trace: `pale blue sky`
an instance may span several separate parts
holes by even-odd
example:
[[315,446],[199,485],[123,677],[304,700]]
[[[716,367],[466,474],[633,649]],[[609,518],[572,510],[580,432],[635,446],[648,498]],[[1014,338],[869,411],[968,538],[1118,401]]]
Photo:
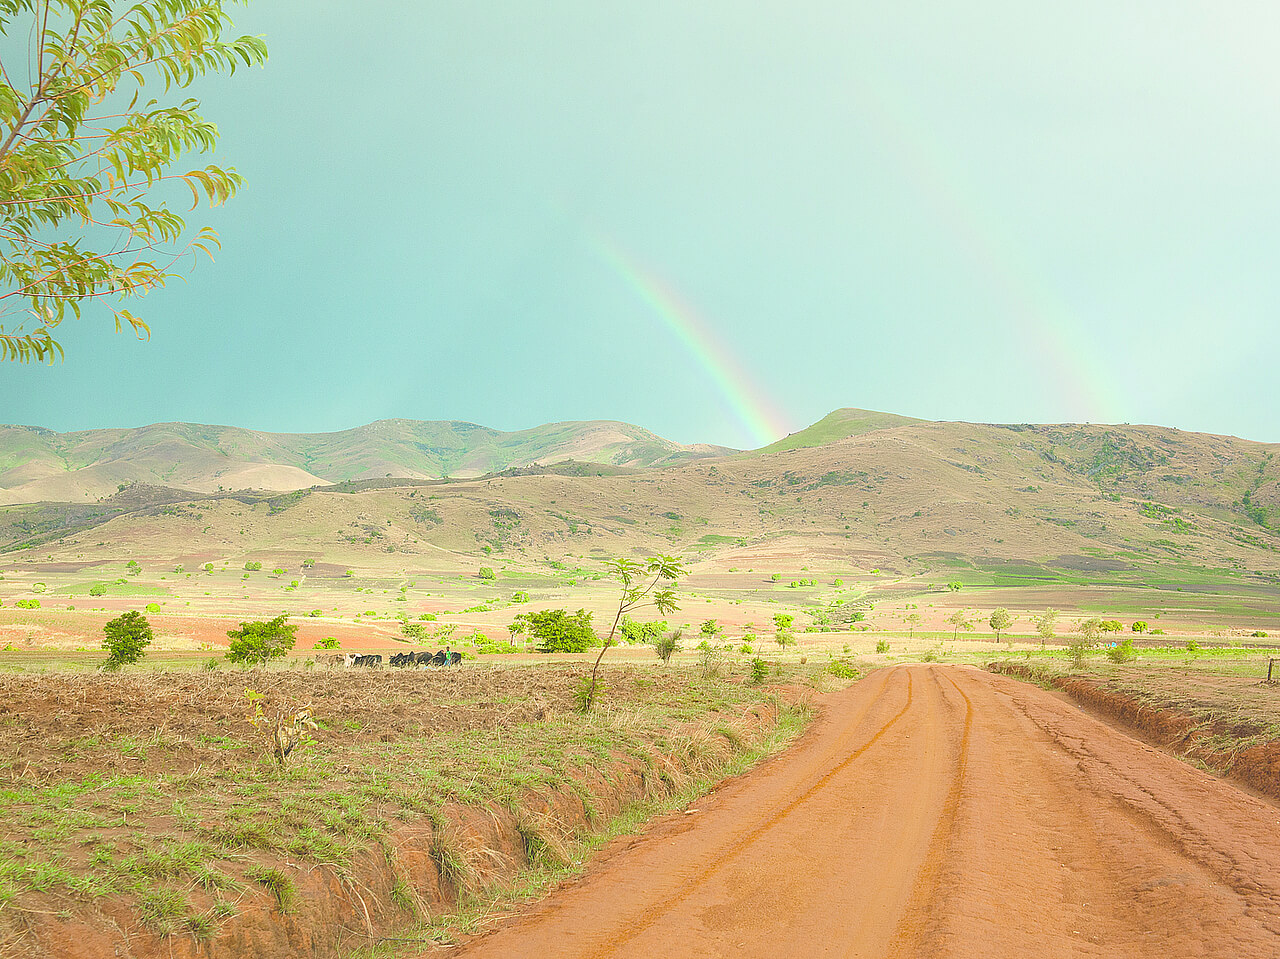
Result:
[[268,37],[269,66],[208,84],[200,96],[223,132],[221,155],[249,180],[232,205],[210,216],[225,244],[219,260],[133,307],[153,325],[149,344],[115,335],[93,319],[64,325],[65,364],[0,370],[0,421],[70,429],[184,419],[287,431],[342,429],[379,418],[462,419],[511,430],[560,419],[622,418],[682,441],[757,446],[740,409],[600,253],[592,237],[605,237],[677,293],[744,371],[754,403],[773,406],[792,430],[846,405],[945,420],[1154,422],[1280,442],[1280,65],[1280,5],[1270,2],[891,2],[480,2],[261,0],[236,11],[242,29]]

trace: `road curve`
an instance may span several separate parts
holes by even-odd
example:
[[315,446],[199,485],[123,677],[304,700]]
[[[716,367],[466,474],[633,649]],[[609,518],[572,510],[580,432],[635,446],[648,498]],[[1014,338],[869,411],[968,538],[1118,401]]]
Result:
[[451,954],[469,959],[647,957],[1029,957],[1233,957],[1280,957],[1280,810],[1119,732],[1044,690],[971,668],[919,665],[881,669],[846,691],[826,697],[824,711],[798,745],[704,799],[694,813],[669,818],[593,867],[588,875]]

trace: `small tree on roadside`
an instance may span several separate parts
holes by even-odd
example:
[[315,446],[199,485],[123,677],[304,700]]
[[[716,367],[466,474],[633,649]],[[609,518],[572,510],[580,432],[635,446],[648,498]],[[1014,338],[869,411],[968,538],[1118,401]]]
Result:
[[920,614],[913,612],[906,616],[906,621],[909,627],[909,638],[913,638],[914,633],[914,629],[918,627],[922,619]]
[[103,646],[108,655],[102,668],[115,671],[125,665],[135,664],[142,658],[145,648],[150,645],[154,637],[150,624],[142,614],[136,611],[129,611],[105,624]]
[[719,637],[723,630],[719,623],[714,619],[709,619],[701,623],[700,628],[700,633],[705,640],[713,643]]
[[242,622],[239,629],[228,630],[227,634],[232,641],[225,656],[232,662],[252,665],[265,665],[269,660],[283,656],[295,646],[297,625],[286,623],[287,617],[283,614],[270,621]]
[[1000,642],[1000,635],[1002,631],[1007,629],[1012,623],[1012,618],[1007,609],[1003,608],[997,608],[991,614],[988,621],[991,628],[995,633],[997,642]]
[[969,620],[964,610],[956,610],[947,618],[947,622],[953,625],[953,642],[957,638],[959,629],[964,627],[967,631],[972,629],[972,624]]
[[652,604],[661,614],[667,615],[679,609],[672,586],[687,572],[683,562],[671,556],[653,556],[643,562],[626,559],[615,559],[606,563],[606,568],[620,585],[618,607],[608,635],[593,665],[582,702],[583,712],[589,712],[594,704],[598,689],[598,669],[604,654],[616,641],[615,637],[623,617],[638,608]]

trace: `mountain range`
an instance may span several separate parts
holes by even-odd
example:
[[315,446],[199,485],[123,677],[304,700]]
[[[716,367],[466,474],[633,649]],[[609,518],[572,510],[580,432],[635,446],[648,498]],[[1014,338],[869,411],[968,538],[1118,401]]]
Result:
[[45,544],[89,561],[152,543],[157,554],[193,560],[273,551],[353,563],[383,554],[481,553],[539,562],[566,555],[723,554],[747,567],[773,556],[839,556],[909,571],[922,563],[976,565],[994,576],[1010,569],[1140,569],[1148,580],[1180,565],[1228,577],[1247,576],[1273,591],[1280,575],[1280,445],[1151,426],[934,423],[864,410],[839,410],[777,443],[754,452],[674,444],[637,427],[611,422],[562,423],[509,434],[469,424],[394,420],[333,434],[276,434],[182,424],[64,434],[23,427],[0,428],[0,484],[13,504],[0,509],[0,549]]

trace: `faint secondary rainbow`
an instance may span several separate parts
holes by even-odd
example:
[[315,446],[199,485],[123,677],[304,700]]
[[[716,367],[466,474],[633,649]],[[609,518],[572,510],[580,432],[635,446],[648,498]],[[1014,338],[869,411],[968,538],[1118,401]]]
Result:
[[728,347],[703,318],[665,282],[626,253],[614,242],[596,232],[588,232],[588,236],[596,253],[663,323],[708,376],[752,437],[762,447],[788,434],[786,422],[762,391],[741,367]]
[[1064,412],[1082,414],[1091,422],[1114,422],[1124,417],[1125,406],[1113,377],[1108,375],[1105,350],[1084,335],[1079,317],[1042,271],[1023,255],[1003,224],[973,186],[965,182],[946,148],[904,95],[897,91],[874,61],[863,61],[864,83],[851,85],[849,94],[879,134],[878,142],[892,149],[898,172],[913,184],[933,210],[938,226],[950,235],[953,250],[966,259],[991,292],[1001,299],[1009,321],[1007,335],[1010,341],[1021,341],[1022,349],[1008,352],[1034,358],[1043,379],[1052,384],[1065,400]]

